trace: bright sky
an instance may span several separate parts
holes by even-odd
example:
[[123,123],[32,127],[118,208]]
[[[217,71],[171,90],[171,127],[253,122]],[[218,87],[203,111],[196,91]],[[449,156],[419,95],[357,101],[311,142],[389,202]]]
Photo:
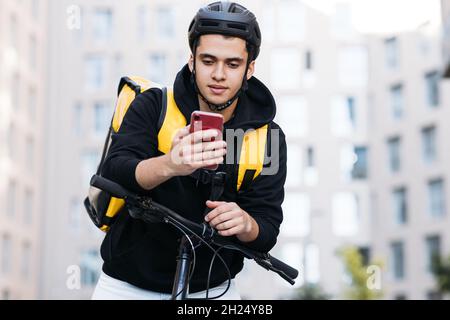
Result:
[[350,3],[352,9],[353,21],[355,27],[358,31],[368,33],[380,33],[404,31],[414,29],[425,21],[430,20],[436,23],[440,23],[440,0],[302,0],[309,6],[329,14],[333,13],[335,4],[340,3]]

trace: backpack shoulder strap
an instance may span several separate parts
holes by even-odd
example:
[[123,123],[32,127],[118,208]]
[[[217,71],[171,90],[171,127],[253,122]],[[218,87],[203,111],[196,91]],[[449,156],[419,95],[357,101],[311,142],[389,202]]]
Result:
[[118,96],[112,123],[112,128],[114,132],[118,132],[122,123],[124,117],[129,107],[134,99],[141,93],[151,88],[162,88],[161,85],[141,77],[135,76],[129,77],[122,77],[119,84],[118,91]]
[[257,129],[249,131],[244,136],[241,149],[238,172],[237,185],[237,191],[243,191],[247,189],[251,183],[261,172],[263,168],[266,149],[268,129],[268,124],[267,124]]
[[[172,145],[173,138],[177,131],[179,129],[187,125],[186,119],[176,104],[174,97],[173,89],[166,89],[166,95],[163,94],[163,111],[160,116],[160,121],[161,125],[158,134],[158,150],[165,154],[169,153]],[[164,98],[166,98],[166,103],[164,109]]]

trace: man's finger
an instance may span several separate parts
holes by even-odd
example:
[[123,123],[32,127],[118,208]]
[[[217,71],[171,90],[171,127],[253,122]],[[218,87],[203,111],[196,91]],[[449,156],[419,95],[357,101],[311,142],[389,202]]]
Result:
[[238,234],[241,230],[241,226],[239,225],[230,229],[224,230],[220,230],[218,231],[219,235],[224,236],[232,236]]
[[219,136],[217,130],[212,129],[208,129],[208,130],[197,131],[185,137],[184,139],[189,139],[189,140],[191,144],[195,144],[199,142],[204,140],[207,141],[211,140],[211,138]]
[[240,211],[236,210],[234,211],[229,211],[219,215],[214,218],[209,222],[210,226],[215,228],[219,230],[222,230],[231,228],[238,224],[240,220],[236,219],[240,216]]
[[226,212],[229,210],[227,206],[225,205],[228,203],[225,203],[218,206],[210,212],[205,216],[205,219],[207,222],[212,220],[217,216]]

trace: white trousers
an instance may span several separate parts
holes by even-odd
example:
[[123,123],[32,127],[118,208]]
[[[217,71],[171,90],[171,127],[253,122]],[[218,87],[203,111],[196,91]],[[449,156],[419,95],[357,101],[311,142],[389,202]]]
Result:
[[[115,279],[102,272],[93,294],[92,296],[92,300],[171,300],[171,294],[157,292],[141,289],[126,282]],[[232,278],[229,290],[221,297],[217,300],[242,300],[236,287],[235,280]],[[226,281],[219,286],[209,289],[208,297],[214,297],[223,293],[228,285],[228,281]],[[206,291],[203,291],[190,294],[188,294],[188,298],[206,298]]]

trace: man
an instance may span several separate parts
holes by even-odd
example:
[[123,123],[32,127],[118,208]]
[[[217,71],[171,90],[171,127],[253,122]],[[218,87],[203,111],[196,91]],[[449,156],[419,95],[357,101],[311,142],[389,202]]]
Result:
[[[253,249],[267,253],[275,244],[282,218],[281,204],[284,197],[284,184],[286,176],[286,145],[284,135],[278,126],[273,121],[276,110],[274,99],[268,89],[254,77],[255,62],[260,50],[261,36],[255,16],[245,8],[235,3],[225,2],[215,2],[199,10],[189,28],[189,43],[192,53],[188,63],[178,74],[174,83],[174,98],[177,106],[187,121],[188,125],[176,132],[170,152],[163,154],[158,150],[158,122],[161,116],[163,92],[159,89],[150,89],[139,95],[131,105],[117,134],[113,135],[111,147],[103,167],[102,175],[137,193],[150,195],[153,200],[166,206],[189,219],[197,222],[206,221],[223,236],[231,237]],[[173,227],[160,223],[148,224],[133,218],[126,212],[121,212],[102,243],[101,254],[104,261],[103,272],[94,293],[93,299],[169,299],[172,288],[181,233]],[[279,144],[271,150],[271,156],[278,157],[278,169],[270,175],[259,174],[245,190],[236,190],[237,160],[223,163],[226,152],[237,152],[235,143],[221,138],[210,141],[217,131],[207,130],[189,133],[190,114],[196,110],[220,113],[224,117],[224,130],[247,130],[269,125],[268,136],[274,129],[279,135]],[[189,297],[205,298],[210,264],[213,254],[206,246],[199,246],[196,250],[195,271],[189,284]],[[211,184],[199,182],[191,175],[215,164],[219,164],[218,170],[226,173],[225,185],[220,201],[210,201]],[[220,295],[226,287],[228,279],[226,268],[216,260],[210,278],[209,297]],[[233,277],[242,270],[244,257],[239,252],[221,249],[220,253]],[[222,298],[227,299],[241,299],[233,280],[230,288]],[[204,217],[205,209],[210,209],[209,213]]]

